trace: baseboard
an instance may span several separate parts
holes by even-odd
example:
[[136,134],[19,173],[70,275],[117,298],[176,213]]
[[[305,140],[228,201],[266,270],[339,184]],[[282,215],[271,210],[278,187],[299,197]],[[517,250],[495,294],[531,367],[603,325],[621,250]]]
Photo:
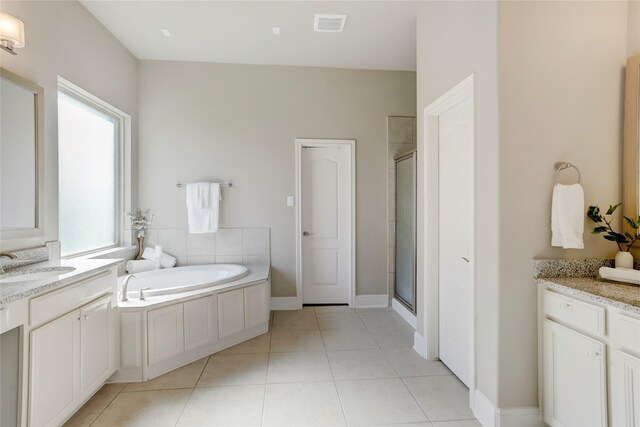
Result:
[[356,295],[355,308],[381,308],[389,306],[389,302],[388,295],[384,294],[385,295]]
[[426,359],[426,349],[427,351],[426,339],[417,331],[415,331],[414,336],[414,350],[422,357]]
[[474,415],[478,420],[484,427],[496,427],[496,412],[497,408],[494,403],[483,394],[480,390],[476,389],[474,393],[474,407],[470,409],[472,409]]
[[300,304],[297,297],[272,297],[270,302],[271,310],[300,310],[301,308]]
[[499,408],[479,390],[476,389],[474,395],[474,407],[472,408],[474,415],[484,427],[539,427],[544,426],[540,417],[539,408],[535,407]]
[[392,300],[392,307],[414,330],[417,329],[417,320],[415,315],[411,312],[400,302],[394,298]]

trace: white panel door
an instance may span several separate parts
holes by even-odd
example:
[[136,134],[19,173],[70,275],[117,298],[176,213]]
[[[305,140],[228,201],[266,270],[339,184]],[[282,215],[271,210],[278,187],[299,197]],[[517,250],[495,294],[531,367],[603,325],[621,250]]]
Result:
[[220,339],[242,332],[245,328],[244,321],[245,317],[244,306],[244,289],[238,289],[236,290],[218,294],[218,312],[219,334]]
[[268,321],[268,315],[269,315],[265,301],[267,297],[266,292],[267,288],[266,283],[251,286],[244,289],[245,322],[245,329],[246,329],[263,324]]
[[613,405],[613,426],[636,427],[640,427],[640,358],[636,357],[624,352],[617,350],[613,357],[613,385],[612,389],[613,393],[612,399]]
[[80,402],[79,382],[80,332],[80,313],[78,309],[66,315],[32,331],[30,335],[29,403],[29,425],[38,427],[60,425],[75,409]]
[[217,312],[217,307],[216,296],[214,295],[184,303],[184,313],[185,347],[186,351],[215,342],[218,337]]
[[301,226],[303,233],[301,245],[301,268],[303,303],[307,304],[322,303],[348,303],[351,288],[351,151],[347,146],[312,146],[301,149]]
[[183,303],[170,306],[150,311],[148,313],[148,347],[149,365],[175,356],[184,352],[183,309]]
[[81,351],[80,362],[81,398],[85,399],[95,392],[114,372],[111,337],[111,295],[82,308],[80,313],[81,317]]
[[584,427],[607,426],[606,404],[607,400],[606,362],[605,345],[597,341],[545,318],[544,325],[544,350],[543,354],[544,374],[544,404],[543,421],[553,427],[559,426],[568,427],[579,426]]
[[474,136],[473,131],[473,98],[466,98],[439,115],[438,127],[439,155],[439,322],[439,357],[463,383],[469,386],[470,376],[470,335],[473,283],[470,261],[472,251],[473,215],[472,207],[473,181],[472,157]]

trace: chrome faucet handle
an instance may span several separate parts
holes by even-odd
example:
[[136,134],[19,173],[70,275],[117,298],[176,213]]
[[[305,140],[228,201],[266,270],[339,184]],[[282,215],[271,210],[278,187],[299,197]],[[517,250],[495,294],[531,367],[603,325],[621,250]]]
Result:
[[139,291],[139,299],[143,301],[145,300],[144,293],[144,291],[152,289],[150,288],[152,287],[147,287],[145,288],[141,288]]

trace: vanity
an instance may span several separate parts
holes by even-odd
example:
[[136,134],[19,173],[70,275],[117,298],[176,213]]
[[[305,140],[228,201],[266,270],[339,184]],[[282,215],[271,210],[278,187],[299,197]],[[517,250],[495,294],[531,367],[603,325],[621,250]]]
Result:
[[2,340],[2,425],[43,426],[60,425],[97,391],[118,368],[117,328],[115,312],[117,288],[117,267],[122,260],[72,259],[37,263],[14,270],[0,278],[0,336]]
[[[539,379],[540,405],[543,421],[551,426],[640,426],[640,286],[604,281],[595,278],[599,267],[606,264],[607,260],[584,260],[574,261],[552,260],[533,261],[539,295]],[[548,269],[549,262],[555,266]]]

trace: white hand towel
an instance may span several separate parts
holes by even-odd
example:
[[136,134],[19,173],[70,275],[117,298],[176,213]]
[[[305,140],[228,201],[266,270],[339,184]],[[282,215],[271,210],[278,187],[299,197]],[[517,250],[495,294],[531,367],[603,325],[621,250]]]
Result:
[[[174,257],[164,252],[163,252],[161,257],[160,264],[163,268],[173,268],[178,260]],[[151,261],[155,263],[156,259],[156,255],[155,248],[146,247],[143,253],[143,259]]]
[[619,268],[601,267],[599,270],[599,275],[604,279],[625,282],[640,285],[640,270],[629,269],[625,268]]
[[220,185],[216,183],[199,182],[187,184],[187,206],[189,229],[191,234],[217,232],[219,223],[219,203],[221,199]]
[[565,249],[584,249],[583,239],[584,227],[584,193],[580,184],[566,185],[556,184],[553,189],[551,226],[552,230],[552,246],[561,247]]
[[148,271],[155,270],[156,266],[155,267],[155,262],[148,260],[129,260],[126,264],[126,268],[127,272],[131,274],[143,272]]

